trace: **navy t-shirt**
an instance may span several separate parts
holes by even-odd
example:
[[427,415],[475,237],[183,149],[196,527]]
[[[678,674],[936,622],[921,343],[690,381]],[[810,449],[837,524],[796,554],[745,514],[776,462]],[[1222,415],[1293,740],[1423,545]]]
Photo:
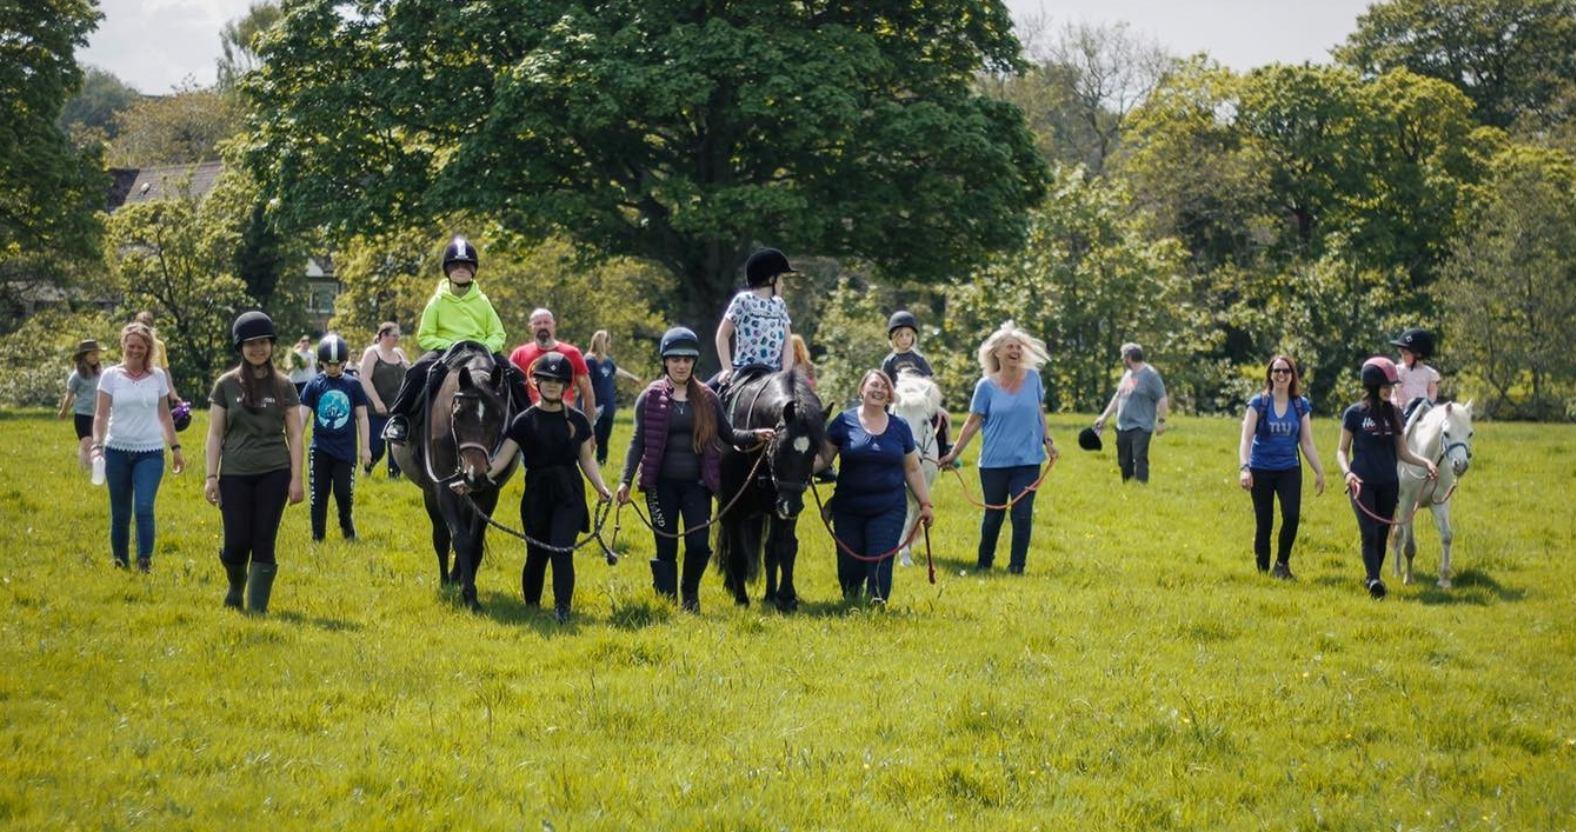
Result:
[[359,380],[346,376],[335,378],[320,373],[303,388],[299,403],[313,411],[311,448],[341,461],[355,462],[357,453],[355,407],[368,407],[368,400]]
[[1353,435],[1353,454],[1350,469],[1366,483],[1383,484],[1398,482],[1397,469],[1396,438],[1401,429],[1396,423],[1396,411],[1387,401],[1372,409],[1361,403],[1348,407],[1343,415],[1343,427]]
[[1258,412],[1257,426],[1251,445],[1250,468],[1265,471],[1283,471],[1300,467],[1299,444],[1302,418],[1312,408],[1304,397],[1289,398],[1284,413],[1276,413],[1273,396],[1260,393],[1250,399],[1249,406]]
[[886,431],[877,435],[869,434],[860,423],[857,409],[849,409],[836,417],[828,427],[827,440],[839,449],[839,470],[834,500],[837,511],[867,516],[906,510],[905,456],[916,448],[910,427],[903,419],[888,415]]
[[882,368],[892,381],[896,381],[899,374],[905,370],[919,375],[926,378],[930,378],[934,376],[933,370],[926,359],[916,351],[911,350],[904,353],[892,352],[883,360]]
[[586,360],[590,373],[590,378],[599,418],[610,415],[616,407],[616,388],[617,366],[611,358],[596,359],[588,355]]

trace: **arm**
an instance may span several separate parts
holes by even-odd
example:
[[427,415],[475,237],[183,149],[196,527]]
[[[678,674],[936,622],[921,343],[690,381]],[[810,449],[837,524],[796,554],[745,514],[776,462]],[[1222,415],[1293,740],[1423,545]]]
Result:
[[714,342],[722,369],[720,377],[725,380],[732,372],[731,339],[735,331],[733,321],[725,316],[719,324],[715,335]]
[[363,466],[371,466],[370,432],[368,409],[364,404],[354,409],[357,426],[359,460]]
[[749,450],[759,443],[769,441],[775,436],[775,430],[771,428],[763,428],[752,430],[736,430],[732,427],[718,396],[708,396],[714,410],[719,440],[741,450]]
[[838,447],[828,440],[823,440],[823,444],[813,461],[812,469],[812,473],[818,473],[830,467],[838,452]]
[[1051,433],[1051,428],[1049,422],[1049,417],[1042,407],[1042,418],[1044,425],[1044,442],[1049,460],[1053,462],[1059,459],[1059,453]]
[[520,450],[519,446],[513,439],[505,438],[501,444],[496,455],[491,459],[487,473],[487,478],[491,481],[495,481],[513,462]]
[[172,456],[172,470],[174,474],[182,474],[185,468],[185,462],[181,444],[174,426],[167,395],[158,401],[158,417],[160,421],[166,443],[171,448]]
[[1165,433],[1167,417],[1169,412],[1169,396],[1163,393],[1158,400],[1156,406],[1157,415],[1156,434]]
[[498,314],[489,301],[487,319],[483,342],[491,352],[498,353],[503,349],[506,339],[506,334]]
[[204,497],[214,506],[220,505],[218,482],[222,449],[222,441],[226,426],[226,409],[214,404],[210,409],[209,427],[205,440],[205,463],[206,473],[204,487]]
[[1120,383],[1117,392],[1114,392],[1106,407],[1094,422],[1094,426],[1097,431],[1102,431],[1109,418],[1116,410],[1120,396]]
[[1351,431],[1343,425],[1340,434],[1336,457],[1338,466],[1342,472],[1347,490],[1355,497],[1360,490],[1362,480],[1350,470],[1350,453],[1353,439]]
[[782,360],[782,370],[785,372],[790,371],[794,368],[795,364],[794,350],[792,344],[792,335],[790,327],[785,326]]
[[646,395],[644,391],[636,400],[633,421],[634,427],[625,457],[617,495],[618,502],[622,505],[628,503],[631,484],[644,454],[644,433],[643,429]]
[[1401,461],[1426,469],[1428,477],[1432,479],[1437,477],[1437,470],[1433,462],[1412,452],[1408,446],[1405,437],[1402,433],[1397,432],[1394,437],[1395,441],[1397,456]]
[[379,396],[372,382],[372,373],[375,368],[377,354],[375,349],[368,349],[364,354],[360,363],[360,383],[368,402],[368,409],[381,415],[387,415],[387,409],[386,405]]
[[944,468],[951,465],[953,461],[960,457],[964,449],[973,436],[980,428],[983,422],[983,418],[981,414],[971,411],[958,434],[951,451],[939,461],[940,466]]
[[439,335],[438,304],[435,300],[429,302],[424,309],[417,331],[417,343],[423,350],[434,351],[446,350],[453,342]]
[[917,450],[906,453],[904,458],[905,478],[909,489],[913,493],[920,508],[918,519],[928,527],[933,521],[933,507],[925,480]]
[[286,408],[285,416],[287,440],[290,461],[290,482],[288,494],[289,504],[299,504],[304,499],[303,472],[303,421],[299,408]]
[[91,448],[93,456],[102,456],[107,430],[107,425],[112,401],[111,396],[101,390],[96,393],[95,413],[93,422]]
[[[1238,452],[1239,460],[1239,484],[1244,490],[1251,489],[1253,482],[1250,466],[1252,438],[1257,429],[1258,419],[1258,413],[1255,407],[1249,405],[1246,410],[1242,423]],[[1305,437],[1307,434],[1307,421],[1305,416],[1303,428]]]
[[595,441],[590,441],[580,442],[579,459],[580,466],[597,491],[601,500],[605,502],[612,499],[613,495],[604,483],[599,466],[595,457]]
[[621,377],[633,382],[639,383],[643,381],[640,377],[620,367],[615,367],[616,377]]
[[61,399],[56,418],[63,419],[67,417],[74,395],[68,384],[68,388]]
[[1315,446],[1313,433],[1311,425],[1311,418],[1308,414],[1304,414],[1301,420],[1299,443],[1307,460],[1314,471],[1316,476],[1315,487],[1316,495],[1322,495],[1326,485],[1323,467]]
[[576,389],[579,408],[589,421],[595,422],[597,417],[596,410],[596,402],[590,379],[588,374],[582,373],[574,375],[574,382]]

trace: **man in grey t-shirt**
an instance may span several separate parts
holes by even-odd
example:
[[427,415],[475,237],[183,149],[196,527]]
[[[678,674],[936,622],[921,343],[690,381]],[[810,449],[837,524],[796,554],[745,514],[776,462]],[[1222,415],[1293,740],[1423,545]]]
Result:
[[1140,483],[1147,483],[1149,478],[1148,449],[1152,436],[1164,432],[1169,403],[1164,384],[1159,373],[1151,366],[1145,363],[1142,349],[1137,343],[1126,343],[1121,348],[1121,356],[1126,369],[1108,406],[1093,424],[1097,432],[1103,431],[1106,421],[1114,411],[1117,416],[1117,454],[1123,482],[1135,476]]

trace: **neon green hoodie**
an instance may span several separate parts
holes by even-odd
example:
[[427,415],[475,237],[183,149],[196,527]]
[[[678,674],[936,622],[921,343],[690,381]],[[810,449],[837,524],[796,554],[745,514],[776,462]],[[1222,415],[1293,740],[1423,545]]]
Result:
[[418,346],[427,351],[444,350],[456,342],[466,340],[483,343],[494,353],[500,352],[507,338],[499,317],[486,296],[473,282],[471,289],[463,296],[454,294],[449,279],[443,279],[424,309],[417,333]]

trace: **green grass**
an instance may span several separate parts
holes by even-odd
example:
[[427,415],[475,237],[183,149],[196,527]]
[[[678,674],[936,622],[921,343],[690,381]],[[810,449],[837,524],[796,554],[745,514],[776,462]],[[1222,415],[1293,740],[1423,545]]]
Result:
[[[1122,488],[1111,457],[1069,450],[1040,495],[1027,577],[970,575],[978,519],[949,477],[937,484],[939,584],[927,586],[922,567],[898,572],[893,606],[884,612],[837,603],[831,546],[813,516],[801,519],[800,613],[734,609],[709,573],[698,619],[653,600],[646,565],[651,543],[625,511],[628,559],[612,569],[592,554],[579,559],[578,621],[565,629],[525,609],[517,596],[522,547],[496,533],[479,581],[485,613],[472,616],[440,590],[417,489],[381,478],[358,483],[360,544],[309,545],[305,505],[287,511],[272,615],[259,621],[221,609],[220,516],[200,499],[201,467],[164,481],[153,575],[112,570],[106,548],[107,497],[75,469],[69,424],[17,412],[0,416],[0,718],[0,825],[12,828],[940,829],[1576,829],[1576,566],[1571,495],[1576,492],[1576,428],[1480,424],[1473,468],[1457,495],[1456,590],[1431,589],[1438,544],[1430,523],[1421,531],[1420,582],[1376,603],[1361,590],[1356,525],[1342,495],[1307,496],[1294,585],[1262,579],[1252,568],[1250,500],[1235,486],[1235,422],[1186,418],[1153,446],[1154,484]],[[1332,460],[1335,426],[1318,421],[1320,445]],[[1055,419],[1063,445],[1072,448],[1075,419]],[[512,522],[520,485],[504,496]]]

